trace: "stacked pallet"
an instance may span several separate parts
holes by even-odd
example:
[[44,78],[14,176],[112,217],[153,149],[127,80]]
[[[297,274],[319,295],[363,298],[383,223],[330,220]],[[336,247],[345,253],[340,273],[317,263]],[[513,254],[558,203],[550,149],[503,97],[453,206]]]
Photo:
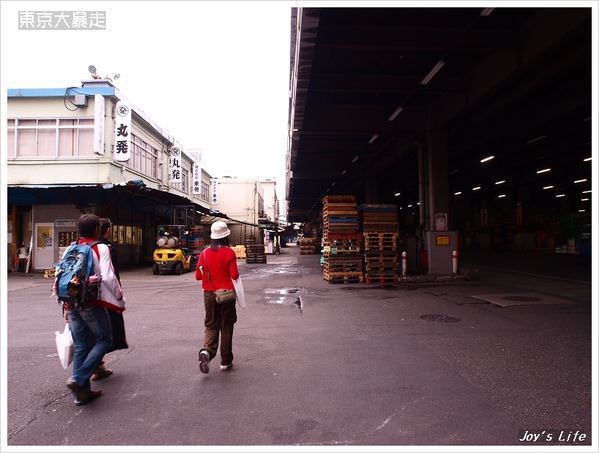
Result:
[[364,255],[365,283],[396,283],[399,279],[397,246],[398,232],[397,207],[393,205],[375,204],[362,204],[360,208],[364,241]]
[[309,238],[305,237],[299,239],[300,254],[303,255],[312,255],[316,253],[317,242],[317,238]]
[[266,256],[265,252],[264,245],[260,244],[250,243],[246,243],[245,250],[245,259],[247,264],[259,264],[257,263],[266,264]]
[[358,283],[362,281],[361,236],[359,232],[358,214],[355,197],[347,195],[324,196],[323,203],[323,256],[324,260],[323,269],[323,275],[325,280],[330,283]]
[[233,247],[231,247],[235,253],[237,259],[245,259],[246,257],[246,247],[243,245],[237,245]]

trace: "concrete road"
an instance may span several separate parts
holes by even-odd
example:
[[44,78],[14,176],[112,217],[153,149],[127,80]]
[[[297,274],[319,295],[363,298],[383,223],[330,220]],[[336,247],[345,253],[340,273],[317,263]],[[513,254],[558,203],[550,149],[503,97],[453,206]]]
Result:
[[[478,272],[476,280],[459,284],[388,289],[364,285],[329,285],[322,280],[317,256],[298,256],[295,249],[286,249],[284,255],[269,258],[268,265],[240,265],[248,301],[247,309],[239,310],[234,339],[235,368],[226,374],[218,370],[219,361],[213,361],[209,375],[199,373],[197,357],[203,334],[204,313],[201,290],[192,274],[155,276],[146,268],[122,273],[129,305],[125,317],[130,349],[109,354],[105,359],[115,375],[94,385],[106,394],[87,406],[76,407],[65,384],[69,372],[62,369],[55,354],[54,331],[63,327],[58,307],[49,295],[50,282],[39,276],[8,276],[8,445],[480,445],[518,445],[524,430],[579,430],[587,434],[584,444],[589,444],[591,431],[591,350],[590,285],[509,274]],[[471,295],[525,290],[567,298],[571,304],[500,307],[475,299]],[[430,313],[458,318],[457,322],[434,322],[420,318]]]

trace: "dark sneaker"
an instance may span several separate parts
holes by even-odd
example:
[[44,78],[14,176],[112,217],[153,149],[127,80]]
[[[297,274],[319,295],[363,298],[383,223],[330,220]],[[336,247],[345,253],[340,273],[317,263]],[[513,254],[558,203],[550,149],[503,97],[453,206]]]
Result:
[[100,390],[90,390],[88,391],[88,395],[85,400],[75,399],[74,403],[78,406],[87,404],[88,403],[101,396],[102,396],[103,392]]
[[113,374],[112,370],[107,368],[102,364],[100,365],[99,365],[95,371],[91,376],[90,380],[93,381],[101,380],[106,378]]
[[89,390],[81,386],[70,377],[67,381],[67,386],[71,391],[75,397],[75,404],[80,405],[86,404],[93,400],[102,395],[102,391],[95,391]]
[[201,350],[199,354],[199,367],[201,372],[203,373],[207,373],[209,372],[209,368],[210,356],[208,351],[204,350]]
[[233,365],[231,362],[230,364],[224,365],[220,365],[220,370],[222,371],[226,371],[232,369]]

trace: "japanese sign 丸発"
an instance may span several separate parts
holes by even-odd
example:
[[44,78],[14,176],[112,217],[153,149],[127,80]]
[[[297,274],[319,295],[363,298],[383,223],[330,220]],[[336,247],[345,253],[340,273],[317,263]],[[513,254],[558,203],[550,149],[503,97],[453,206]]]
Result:
[[114,152],[115,160],[123,162],[130,159],[131,120],[131,110],[129,105],[125,101],[120,101],[116,104],[115,133],[115,139]]
[[182,180],[182,165],[181,161],[182,159],[181,149],[175,146],[171,148],[169,162],[169,178],[172,183],[180,183]]

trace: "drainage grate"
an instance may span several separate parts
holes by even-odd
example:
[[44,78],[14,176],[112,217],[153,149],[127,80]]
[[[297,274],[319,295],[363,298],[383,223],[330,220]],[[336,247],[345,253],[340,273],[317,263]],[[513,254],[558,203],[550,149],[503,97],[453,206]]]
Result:
[[436,322],[449,323],[453,323],[461,321],[461,319],[456,317],[444,315],[436,314],[429,314],[425,315],[422,315],[420,318],[423,320]]
[[502,299],[515,302],[537,302],[542,300],[541,298],[532,296],[520,296],[514,295],[516,296],[503,296]]

